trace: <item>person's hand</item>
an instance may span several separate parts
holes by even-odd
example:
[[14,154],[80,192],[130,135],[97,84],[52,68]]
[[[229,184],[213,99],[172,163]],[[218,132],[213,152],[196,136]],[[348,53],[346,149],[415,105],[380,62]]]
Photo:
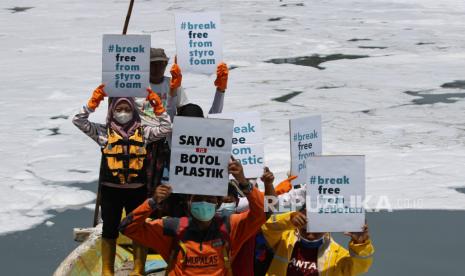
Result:
[[150,89],[152,88],[147,88],[148,96],[147,94],[146,100],[149,101],[152,106],[154,110],[155,115],[159,116],[160,115],[165,112],[165,107],[164,109],[163,104],[159,96],[155,92]]
[[275,188],[276,194],[279,195],[286,193],[287,193],[292,189],[292,185],[291,181],[297,178],[297,176],[289,176],[287,179],[279,183]]
[[356,244],[361,244],[366,242],[370,238],[369,235],[368,226],[369,225],[365,224],[362,229],[362,232],[345,232],[344,235],[351,237],[352,242]]
[[228,169],[229,173],[233,175],[233,177],[240,183],[238,184],[243,184],[247,183],[247,180],[244,175],[243,168],[240,162],[232,157],[231,156],[231,160],[229,163]]
[[298,229],[300,229],[306,226],[307,224],[307,220],[306,215],[300,212],[293,212],[291,215],[291,223]]
[[92,110],[94,110],[98,107],[100,103],[104,98],[104,97],[108,95],[104,92],[104,84],[101,84],[93,91],[92,95],[87,104],[87,107]]
[[223,62],[217,66],[217,77],[214,83],[218,90],[222,92],[224,92],[225,91],[227,87],[228,77],[229,71],[227,65]]
[[169,197],[172,192],[172,189],[170,185],[168,185],[162,184],[158,186],[155,191],[153,197],[157,204],[159,204]]
[[182,76],[181,69],[177,63],[177,56],[175,56],[174,64],[172,66],[170,70],[171,75],[170,88],[172,92],[181,86],[182,79]]
[[263,181],[265,185],[272,185],[273,183],[275,178],[273,173],[272,173],[267,166],[266,168],[265,166],[263,175],[261,176],[261,180]]

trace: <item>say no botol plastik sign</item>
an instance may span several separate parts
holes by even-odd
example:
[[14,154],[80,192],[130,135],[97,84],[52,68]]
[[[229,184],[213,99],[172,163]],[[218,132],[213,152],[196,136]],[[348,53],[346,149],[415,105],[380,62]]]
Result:
[[147,94],[146,89],[149,85],[150,64],[150,48],[151,43],[149,35],[119,35],[107,34],[103,36],[102,63],[102,81],[105,85],[105,92],[111,97],[145,97]]
[[244,169],[245,178],[255,178],[259,177],[263,174],[264,160],[264,145],[262,137],[260,114],[259,112],[254,111],[252,112],[236,112],[216,114],[210,114],[209,118],[216,118],[233,119],[234,123],[232,145],[232,154],[236,160],[240,161]]
[[169,177],[174,193],[209,195],[222,196],[227,195],[228,185],[229,179],[228,166],[231,156],[233,120],[217,119],[210,119],[175,116],[173,124],[173,131],[171,147],[170,172]]
[[298,177],[293,182],[293,184],[304,184],[306,179],[306,161],[309,157],[321,155],[322,153],[322,137],[321,116],[309,116],[290,120],[290,140],[291,162],[291,174]]
[[181,13],[175,15],[176,47],[177,60],[179,65],[183,71],[188,72],[207,74],[211,74],[216,72],[216,67],[222,60],[222,41],[220,15],[218,12],[207,12],[203,13]]
[[312,232],[360,232],[365,222],[365,211],[364,207],[365,193],[365,156],[318,156],[308,158],[306,163],[307,177],[307,191],[306,206],[308,222],[307,231]]

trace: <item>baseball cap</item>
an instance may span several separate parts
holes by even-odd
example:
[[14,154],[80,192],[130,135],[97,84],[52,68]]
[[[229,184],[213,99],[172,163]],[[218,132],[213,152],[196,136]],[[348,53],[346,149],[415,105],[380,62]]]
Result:
[[164,49],[160,48],[151,48],[150,51],[150,61],[168,61],[169,59],[166,55]]

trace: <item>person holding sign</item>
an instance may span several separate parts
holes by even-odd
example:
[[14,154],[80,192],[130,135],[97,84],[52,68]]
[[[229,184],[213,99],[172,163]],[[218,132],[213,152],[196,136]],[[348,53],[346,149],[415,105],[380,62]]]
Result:
[[265,215],[263,207],[263,197],[259,190],[248,182],[244,176],[241,164],[235,160],[230,162],[228,169],[237,181],[241,190],[249,200],[249,211],[239,214],[216,215],[216,211],[221,204],[221,197],[201,195],[190,195],[188,201],[188,217],[177,218],[167,217],[150,221],[147,219],[153,211],[158,209],[160,205],[171,193],[171,185],[159,185],[153,197],[146,201],[124,219],[120,226],[121,233],[159,252],[168,263],[167,275],[231,275],[231,263],[236,256],[243,243],[257,232],[265,221]]
[[306,210],[296,212],[292,212],[274,215],[262,226],[263,233],[269,245],[275,249],[275,255],[266,275],[286,275],[290,276],[301,275],[359,275],[367,272],[372,264],[372,257],[374,249],[369,237],[368,226],[364,226],[361,232],[355,233],[344,233],[352,238],[349,244],[349,250],[345,249],[332,239],[329,233],[311,233],[306,231],[307,221]]
[[[141,120],[135,106],[133,98],[113,98],[109,106],[106,124],[93,123],[88,120],[89,115],[97,108],[106,95],[104,85],[100,85],[93,93],[89,101],[73,119],[73,123],[83,132],[100,145],[103,155],[101,179],[101,206],[103,223],[102,238],[102,275],[113,275],[116,245],[116,240],[118,236],[118,226],[120,222],[123,208],[128,213],[141,204],[146,198],[146,153],[145,144],[156,141],[165,137],[171,132],[171,123],[168,115],[164,108],[158,95],[149,89],[147,99],[150,103],[159,121],[159,125],[155,127],[141,125]],[[134,271],[132,275],[143,275],[144,271],[146,253],[144,248],[138,244],[134,242]]]
[[[151,48],[150,53],[150,81],[152,89],[158,93],[162,100],[163,106],[166,108],[172,122],[175,115],[203,117],[203,112],[199,106],[189,103],[184,91],[181,85],[182,81],[182,76],[181,69],[177,63],[176,58],[174,63],[170,70],[171,78],[164,75],[169,59],[165,53],[164,49],[158,48]],[[149,198],[156,186],[160,184],[165,168],[169,167],[169,162],[170,148],[166,140],[161,140],[156,143],[148,144],[146,148],[148,153],[148,167],[147,174]],[[217,89],[211,109],[209,113],[219,113],[223,110],[224,93],[227,86],[228,74],[228,69],[226,65],[218,66],[217,79],[215,82]],[[159,124],[150,104],[147,99],[141,98],[135,98],[137,109],[142,120],[142,125],[156,126]]]
[[[158,48],[151,48],[150,55],[150,78],[151,88],[158,93],[171,119],[178,113],[178,109],[188,104],[189,102],[184,90],[182,87],[182,74],[180,66],[177,63],[176,59],[170,70],[171,77],[164,76],[165,71],[168,64],[169,59],[166,55],[164,49]],[[228,69],[225,63],[218,64],[217,73],[217,77],[215,81],[216,91],[210,113],[219,113],[222,111],[224,99],[224,93],[227,87],[228,75]],[[157,122],[150,105],[144,98],[136,98],[136,103],[138,108],[139,114],[142,119],[143,124],[153,125],[157,125]]]

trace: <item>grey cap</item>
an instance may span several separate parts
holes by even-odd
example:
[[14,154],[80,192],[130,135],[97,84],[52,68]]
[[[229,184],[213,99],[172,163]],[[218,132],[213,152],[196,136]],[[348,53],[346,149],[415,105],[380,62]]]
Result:
[[150,61],[168,61],[169,59],[166,55],[164,49],[160,48],[151,48],[150,51]]

